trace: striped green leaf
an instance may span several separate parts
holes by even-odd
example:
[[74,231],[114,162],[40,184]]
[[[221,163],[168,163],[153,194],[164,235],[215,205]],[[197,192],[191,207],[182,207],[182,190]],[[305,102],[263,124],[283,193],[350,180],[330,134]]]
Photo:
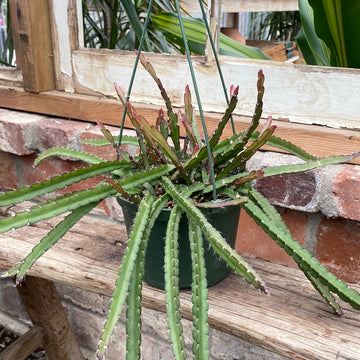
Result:
[[354,309],[360,309],[360,294],[356,291],[348,287],[346,283],[337,278],[334,274],[330,273],[327,269],[294,239],[289,232],[278,226],[278,224],[273,222],[272,217],[268,215],[269,210],[272,206],[266,199],[252,189],[250,192],[251,197],[247,203],[242,206],[246,211],[265,232],[296,261],[300,268],[307,274],[321,282],[328,290],[338,294],[340,298],[351,305]]
[[201,229],[193,222],[191,218],[188,218],[189,228],[189,238],[192,262],[192,302],[193,324],[193,350],[194,360],[204,360],[209,359],[209,335],[208,312],[208,295],[204,254],[203,242]]
[[[183,17],[182,21],[183,21],[185,32],[190,52],[204,56],[206,40],[206,28],[203,20]],[[183,47],[183,41],[178,18],[175,13],[165,13],[165,12],[157,15],[153,15],[152,18],[155,28],[163,33],[167,40],[178,45],[178,46]],[[269,58],[256,48],[244,45],[220,33],[219,54],[231,56],[258,59],[269,60]]]
[[187,215],[189,217],[194,221],[196,225],[200,227],[203,233],[216,253],[227,263],[229,267],[238,273],[238,274],[255,287],[267,292],[264,282],[256,272],[243,258],[232,249],[218,231],[208,222],[206,218],[201,212],[201,211],[194,206],[190,199],[184,197],[176,188],[169,179],[162,177],[162,183],[166,191],[175,201]]
[[103,185],[92,189],[73,193],[68,196],[61,196],[55,201],[47,202],[40,206],[36,206],[28,211],[21,212],[12,217],[5,218],[0,220],[0,233],[3,233],[12,229],[16,229],[27,225],[51,218],[55,216],[60,215],[68,211],[72,211],[80,207],[87,205],[91,203],[98,202],[110,196],[114,196],[117,192],[110,186]]
[[112,300],[110,306],[110,310],[108,314],[106,323],[98,346],[97,355],[98,359],[103,359],[105,351],[122,310],[130,284],[130,280],[135,264],[142,239],[147,227],[153,201],[151,194],[147,194],[141,202],[137,213],[125,252],[119,271],[114,290]]
[[85,162],[91,164],[97,164],[105,161],[105,160],[101,158],[91,154],[70,149],[61,147],[54,147],[44,152],[37,157],[34,162],[34,166],[37,166],[46,159],[50,157],[59,156],[67,157],[70,158]]
[[180,207],[175,206],[171,211],[167,227],[165,242],[164,271],[165,273],[165,289],[166,309],[174,357],[177,360],[186,359],[186,355],[185,344],[183,334],[183,330],[181,322],[180,304],[179,293],[179,270],[178,247],[179,225],[182,212]]
[[[111,145],[111,143],[105,138],[102,138],[98,139],[86,139],[82,140],[82,143],[88,145],[99,147],[104,146]],[[122,135],[121,142],[122,145],[128,145],[139,146],[139,143],[137,137],[133,136],[126,135]],[[114,142],[118,144],[119,137],[120,136],[113,136]]]
[[308,0],[299,0],[299,7],[301,20],[302,24],[302,28],[299,34],[296,39],[299,46],[301,50],[305,60],[307,64],[311,65],[315,65],[330,66],[330,51],[326,45],[324,41],[319,38],[316,32],[314,24],[314,13],[312,8],[310,5]]
[[[300,14],[303,26],[303,32],[304,36],[300,40],[299,44],[301,50],[305,49],[305,57],[307,54],[306,52],[309,48],[316,65],[327,65],[341,67],[347,67],[360,68],[360,43],[358,34],[360,33],[360,24],[359,20],[360,14],[360,4],[358,0],[299,0],[299,4]],[[303,47],[305,41],[308,43]]]
[[122,162],[116,161],[105,162],[76,170],[53,178],[49,180],[16,190],[5,193],[0,195],[0,206],[4,206],[13,205],[24,201],[31,200],[37,197],[54,192],[54,191],[62,189],[69,185],[85,180],[89,178],[108,173],[119,169],[128,167],[130,163],[123,161]]
[[66,218],[56,225],[56,227],[52,230],[34,247],[29,255],[17,265],[9,270],[4,274],[4,277],[17,275],[17,282],[21,282],[27,272],[36,261],[39,258],[56,243],[59,239],[65,235],[70,228],[78,222],[81,218],[92,210],[99,202],[94,202],[83,206],[79,207],[69,214]]

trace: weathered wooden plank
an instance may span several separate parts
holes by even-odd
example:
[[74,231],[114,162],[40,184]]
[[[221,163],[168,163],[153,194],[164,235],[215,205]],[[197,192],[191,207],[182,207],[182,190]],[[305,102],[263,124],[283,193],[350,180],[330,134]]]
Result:
[[1,66],[0,69],[0,85],[5,86],[9,86],[22,87],[23,81],[22,71],[20,69],[16,68]]
[[[229,333],[272,351],[295,359],[328,360],[343,359],[358,360],[360,351],[360,312],[351,309],[348,305],[344,305],[345,316],[341,319],[335,316],[324,301],[316,292],[300,271],[282,266],[253,259],[248,259],[266,281],[270,291],[270,295],[261,294],[240,278],[232,274],[222,282],[209,289],[209,322],[213,328]],[[81,221],[34,265],[31,274],[109,296],[111,296],[121,258],[125,248],[126,236],[123,225],[89,215]],[[7,268],[20,260],[49,229],[53,222],[47,222],[37,226],[32,226],[0,235],[0,267]],[[164,292],[145,285],[143,291],[143,300],[144,306],[161,311],[165,311]],[[189,291],[181,291],[182,315],[191,320],[191,296]],[[359,284],[352,286],[360,291]]]
[[[360,114],[359,110],[360,90],[360,69],[328,68],[287,63],[230,57],[221,57],[221,63],[224,80],[228,87],[232,84],[240,85],[238,106],[235,110],[236,114],[246,116],[252,115],[256,100],[256,84],[258,71],[262,68],[265,77],[264,116],[272,115],[276,119],[299,123],[324,125],[336,128],[360,129]],[[77,82],[76,86],[77,92],[102,94],[106,96],[115,96],[113,82],[117,82],[125,91],[128,87],[135,58],[135,53],[88,49],[74,52],[73,61]],[[185,85],[192,83],[186,58],[174,55],[146,54],[157,72],[175,105],[182,105]],[[225,103],[218,73],[214,63],[205,63],[203,58],[197,56],[193,61],[203,108],[206,111],[223,112]],[[159,104],[163,103],[156,85],[145,70],[139,65],[133,87],[131,99],[140,103]]]
[[[222,0],[222,11],[226,13],[245,12],[275,11],[291,11],[298,10],[298,0]],[[184,0],[181,4],[187,12],[198,13],[200,12],[199,8],[198,1],[192,0]]]
[[17,0],[17,17],[19,28],[20,49],[21,63],[24,81],[24,88],[26,91],[39,92],[55,88],[54,73],[54,67],[51,35],[50,22],[50,17],[48,0]]
[[[118,100],[111,99],[98,96],[90,96],[53,91],[44,92],[39,94],[28,93],[19,88],[0,86],[0,107],[40,113],[67,118],[94,122],[99,120],[106,124],[119,126],[123,108]],[[360,135],[359,131],[333,129],[325,127],[318,127],[292,123],[284,121],[273,121],[278,127],[275,134],[302,147],[309,152],[320,157],[341,154],[350,154],[359,151]],[[146,117],[150,122],[155,123],[159,106],[145,104],[134,104],[139,113]],[[217,125],[220,115],[213,113],[206,113],[205,118],[209,135]],[[249,125],[249,117],[236,115],[234,118],[236,131],[241,131]],[[224,137],[233,134],[229,126],[224,132]],[[130,121],[126,120],[126,126],[131,127]],[[359,164],[360,160],[358,159],[353,162]]]
[[13,359],[22,360],[26,360],[30,354],[40,347],[46,334],[45,329],[38,325],[34,325],[33,327],[29,329],[26,333],[13,342],[10,346],[4,349],[0,354],[0,360],[15,360]]

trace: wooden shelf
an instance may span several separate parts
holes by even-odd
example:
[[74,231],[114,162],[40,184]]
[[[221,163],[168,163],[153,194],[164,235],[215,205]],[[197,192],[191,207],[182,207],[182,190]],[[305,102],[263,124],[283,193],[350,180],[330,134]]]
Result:
[[[340,359],[355,360],[359,359],[360,349],[360,312],[353,310],[347,304],[343,305],[345,316],[341,318],[334,315],[331,310],[299,270],[289,268],[255,259],[247,259],[255,267],[266,282],[270,291],[270,295],[265,295],[260,293],[234,274],[230,274],[225,280],[209,289],[209,322],[213,328],[231,334],[276,353],[287,356],[293,359],[330,360]],[[94,215],[89,215],[84,218],[63,238],[36,263],[30,273],[34,276],[78,287],[85,290],[111,296],[127,238],[124,226]],[[56,222],[51,220],[0,235],[0,268],[8,268],[22,259]],[[146,285],[143,289],[143,306],[160,311],[165,311],[164,292]],[[181,291],[181,299],[182,313],[185,318],[191,319],[191,295],[189,291]],[[360,285],[353,285],[355,289],[360,290]]]
[[[4,86],[0,86],[0,107],[29,112],[39,113],[48,115],[93,122],[97,120],[110,125],[119,126],[121,119],[123,108],[119,100],[97,96],[70,94],[56,90],[48,91],[37,94],[26,92],[22,88]],[[328,127],[299,124],[279,120],[272,122],[277,126],[276,135],[296,144],[312,154],[321,157],[343,154],[350,154],[359,151],[360,135],[359,131],[333,129]],[[147,118],[150,122],[155,123],[158,113],[158,106],[136,103],[134,105],[139,113]],[[208,133],[211,134],[217,126],[219,119],[219,114],[205,113]],[[236,131],[241,131],[247,128],[250,122],[249,117],[235,115],[234,118]],[[224,136],[232,136],[230,126],[224,129]],[[125,126],[133,128],[130,121],[126,120]],[[360,160],[356,159],[351,163],[360,164]]]

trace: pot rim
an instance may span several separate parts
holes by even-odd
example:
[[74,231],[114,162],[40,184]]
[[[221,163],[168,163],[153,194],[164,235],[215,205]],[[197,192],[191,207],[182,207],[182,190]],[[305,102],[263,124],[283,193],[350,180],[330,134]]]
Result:
[[[229,211],[235,207],[237,207],[241,208],[241,206],[239,205],[229,205],[231,206],[227,206],[215,208],[205,208],[197,207],[199,210],[205,214],[225,213]],[[119,195],[115,198],[121,207],[122,205],[121,201],[122,202],[126,204],[126,205],[135,208],[133,209],[138,208],[138,205],[123,197]],[[170,213],[172,209],[170,208],[162,208],[161,212],[166,213]]]

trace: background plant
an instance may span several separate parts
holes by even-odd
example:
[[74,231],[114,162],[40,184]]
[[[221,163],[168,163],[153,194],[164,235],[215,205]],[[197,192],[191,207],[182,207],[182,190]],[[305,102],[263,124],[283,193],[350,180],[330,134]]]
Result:
[[2,23],[0,25],[0,61],[1,65],[10,66],[14,66],[15,60],[15,53],[14,49],[13,40],[12,30],[10,16],[10,11],[8,3],[8,0],[0,0],[0,14]]
[[297,41],[307,64],[328,66],[360,68],[360,24],[359,20],[360,16],[360,2],[356,0],[299,0],[299,5],[301,20],[304,27],[297,38]]
[[[104,48],[122,50],[134,50],[138,48],[144,25],[146,13],[149,6],[149,0],[82,0],[82,6],[84,37],[84,46],[92,48]],[[145,40],[142,49],[149,52],[166,53],[184,53],[183,42],[180,32],[179,25],[172,0],[154,0],[151,11],[152,16],[147,28]],[[194,19],[188,16],[184,20],[186,34],[191,41],[189,43],[190,51],[195,54],[204,55],[206,39],[205,25],[201,19]],[[222,34],[220,34],[220,54],[261,59],[268,59],[259,49],[242,45]],[[10,14],[8,0],[1,0],[7,15],[7,35],[4,39],[0,62],[8,67],[14,65],[15,53],[13,43]]]
[[[176,13],[168,12],[163,12],[151,17],[155,28],[162,32],[166,39],[177,47],[181,53],[185,53],[184,42],[182,36],[178,17]],[[203,20],[198,18],[182,17],[182,19],[189,49],[194,54],[204,55],[205,51],[206,39],[207,33],[205,24]],[[219,54],[237,57],[253,58],[256,59],[268,60],[270,59],[257,48],[241,44],[225,35],[220,33],[219,36]]]
[[[126,50],[133,50],[138,49],[146,13],[149,5],[149,0],[132,1],[128,0],[83,0],[84,39],[86,47]],[[172,0],[156,0],[151,10],[152,14],[147,31],[147,36],[144,46],[144,51],[185,53],[177,14]],[[184,15],[183,20],[190,50],[194,54],[205,55],[206,31],[203,20]],[[245,46],[221,34],[220,39],[220,54],[261,59],[269,59],[258,49]]]
[[[299,12],[284,12],[258,13],[250,25],[255,27],[255,37],[260,36],[270,40],[292,40],[297,33],[296,40],[307,64],[314,65],[360,68],[360,21],[360,2],[356,0],[299,0]],[[131,50],[137,49],[149,0],[82,0],[84,34],[85,47]],[[149,24],[147,35],[144,45],[144,50],[156,52],[183,52],[178,30],[174,31],[174,20],[171,15],[174,11],[173,0],[156,0],[152,9],[154,21]],[[0,63],[7,66],[14,66],[15,53],[13,44],[11,23],[8,0],[1,0],[0,4],[6,11],[6,31],[7,35],[0,53]],[[223,36],[220,40],[220,52],[227,55],[267,59],[259,50],[239,46]],[[187,30],[189,35],[191,52],[203,55],[205,46],[201,20],[189,19],[189,26]],[[299,32],[299,17],[300,13],[302,28]]]
[[[145,18],[149,5],[149,0],[83,0],[82,3],[84,30],[84,41],[86,47],[115,49],[124,50],[134,50],[138,48],[139,42],[143,29]],[[147,31],[147,36],[143,47],[145,51],[158,52],[171,52],[172,46],[165,39],[160,32],[155,29],[150,21]],[[171,1],[165,0],[155,0],[151,10],[154,15],[162,11],[175,11]]]
[[279,11],[275,12],[256,12],[248,25],[249,30],[252,39],[274,41],[294,41],[301,28],[301,23],[299,11]]

